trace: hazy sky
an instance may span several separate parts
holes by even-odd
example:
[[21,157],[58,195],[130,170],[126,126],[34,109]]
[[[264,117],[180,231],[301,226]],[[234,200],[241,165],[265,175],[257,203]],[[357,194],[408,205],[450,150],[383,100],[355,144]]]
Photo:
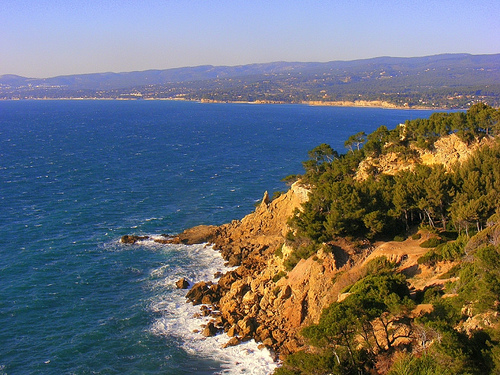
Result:
[[204,65],[234,65],[278,61],[318,61],[349,60],[382,56],[406,57],[459,52],[478,54],[500,53],[500,0],[408,0],[404,1],[376,0],[339,0],[335,1],[281,0],[252,1],[168,0],[0,0],[0,74],[15,74],[32,77],[49,77],[58,75],[115,71],[116,72]]

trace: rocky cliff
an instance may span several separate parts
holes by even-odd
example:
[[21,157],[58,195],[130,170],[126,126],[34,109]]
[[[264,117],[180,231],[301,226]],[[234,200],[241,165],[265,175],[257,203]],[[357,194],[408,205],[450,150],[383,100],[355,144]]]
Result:
[[[242,219],[217,227],[197,227],[179,235],[179,241],[191,243],[193,235],[199,240],[210,242],[235,269],[226,273],[213,286],[202,282],[194,285],[186,296],[192,303],[208,303],[217,316],[212,323],[215,328],[212,333],[222,329],[232,338],[229,345],[253,338],[281,354],[285,354],[296,351],[302,345],[297,333],[302,326],[318,318],[323,307],[332,302],[329,281],[337,271],[338,266],[333,253],[320,253],[317,260],[303,260],[290,272],[285,272],[284,262],[291,250],[285,244],[286,233],[290,230],[287,224],[288,217],[308,199],[308,190],[296,182],[288,192],[270,202],[267,192],[256,210]],[[197,235],[203,232],[205,239]]]
[[384,256],[398,264],[400,271],[408,275],[410,285],[416,289],[422,289],[428,286],[446,282],[442,277],[454,264],[441,265],[432,268],[417,264],[417,259],[426,252],[419,244],[428,239],[430,234],[425,234],[417,240],[408,239],[404,242],[385,242],[353,246],[347,241],[339,239],[308,259],[303,259],[291,270],[287,271],[283,263],[292,251],[286,244],[286,234],[290,230],[286,221],[299,206],[308,199],[308,190],[296,182],[287,193],[270,202],[267,193],[256,210],[242,219],[218,227],[210,226],[195,227],[180,234],[174,241],[187,243],[210,242],[235,269],[221,276],[216,284],[201,282],[194,285],[187,294],[188,300],[195,304],[204,304],[204,313],[213,315],[213,319],[202,333],[206,335],[211,335],[224,331],[231,337],[227,345],[235,345],[242,341],[253,338],[283,357],[302,348],[304,343],[300,335],[301,328],[319,320],[322,310],[333,302],[343,299],[342,289],[363,277],[363,266],[375,257]]
[[287,272],[284,262],[293,250],[286,245],[286,236],[290,229],[287,224],[288,217],[308,199],[308,189],[295,182],[288,192],[270,202],[267,193],[255,211],[242,219],[218,227],[202,226],[189,229],[170,241],[187,243],[210,242],[235,269],[221,276],[216,285],[203,282],[194,285],[187,294],[188,300],[195,304],[209,305],[209,309],[204,312],[213,314],[214,320],[204,329],[203,334],[211,335],[224,330],[231,337],[228,346],[253,338],[282,356],[299,350],[303,344],[299,333],[301,328],[318,320],[324,307],[337,300],[342,288],[349,284],[356,275],[349,271],[369,253],[365,247],[362,251],[342,240],[329,244],[328,251],[320,250],[313,258],[303,259],[291,270]]
[[[214,314],[214,319],[204,331],[208,336],[224,330],[231,337],[228,346],[253,338],[283,356],[301,349],[304,344],[299,332],[303,327],[312,323],[317,323],[324,308],[345,297],[341,290],[364,276],[364,265],[375,257],[384,256],[398,265],[398,270],[406,274],[411,288],[416,291],[449,281],[445,275],[454,264],[449,262],[430,267],[418,263],[417,259],[427,252],[419,245],[432,234],[422,232],[417,239],[410,238],[403,242],[359,243],[355,246],[346,240],[338,239],[327,244],[313,256],[299,261],[291,270],[285,268],[286,261],[293,250],[287,245],[288,219],[308,198],[309,190],[296,182],[288,192],[271,201],[266,193],[262,201],[255,211],[242,219],[217,227],[208,226],[196,227],[182,233],[170,241],[186,243],[210,242],[235,269],[221,276],[216,284],[200,283],[194,285],[186,296],[190,302],[211,306],[205,312]],[[377,168],[379,173],[393,173],[406,168],[411,168],[418,162],[426,164],[443,164],[448,170],[455,163],[465,161],[480,145],[480,141],[469,147],[453,134],[436,141],[432,150],[418,150],[418,160],[402,161],[390,154],[377,159],[365,159],[359,168],[358,176],[361,180],[370,169]]]
[[360,163],[356,177],[359,180],[364,180],[371,174],[381,174],[383,173],[393,175],[400,171],[414,168],[415,165],[420,164],[428,165],[441,164],[449,171],[455,163],[461,163],[468,159],[476,150],[486,144],[491,143],[491,139],[487,138],[483,138],[475,141],[469,145],[464,142],[455,134],[451,134],[440,138],[436,141],[431,149],[423,149],[412,146],[415,153],[412,158],[395,152],[389,152],[377,157],[367,157]]

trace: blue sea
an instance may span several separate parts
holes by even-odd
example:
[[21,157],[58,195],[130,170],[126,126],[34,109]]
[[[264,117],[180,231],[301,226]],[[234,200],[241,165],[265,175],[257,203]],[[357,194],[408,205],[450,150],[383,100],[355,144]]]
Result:
[[175,289],[175,281],[184,276],[193,282],[211,279],[216,271],[226,269],[219,253],[206,246],[159,245],[149,240],[134,246],[120,244],[120,236],[127,234],[174,234],[197,224],[222,224],[250,213],[264,193],[287,189],[281,179],[290,174],[302,173],[301,161],[307,160],[307,151],[322,143],[327,143],[340,152],[345,152],[343,144],[349,135],[360,131],[371,132],[382,124],[392,128],[405,120],[428,116],[433,112],[366,108],[315,107],[300,105],[205,104],[191,102],[156,101],[2,101],[0,108],[0,374],[267,374],[276,366],[268,350],[259,350],[253,341],[224,350],[225,334],[206,339],[196,332],[204,321],[193,316],[199,309],[185,302],[184,291]]

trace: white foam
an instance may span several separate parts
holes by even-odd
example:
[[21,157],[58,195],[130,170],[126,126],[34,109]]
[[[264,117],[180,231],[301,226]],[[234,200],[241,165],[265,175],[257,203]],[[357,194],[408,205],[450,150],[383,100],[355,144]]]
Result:
[[177,289],[174,283],[182,277],[186,277],[192,284],[199,281],[215,281],[214,273],[219,272],[225,272],[230,269],[224,266],[224,261],[218,252],[209,247],[202,245],[163,245],[165,249],[174,260],[151,271],[150,276],[154,281],[152,286],[155,290],[155,297],[150,306],[152,312],[160,316],[151,327],[151,331],[156,335],[174,337],[179,340],[181,346],[187,353],[218,361],[223,369],[218,373],[227,375],[236,374],[266,375],[272,373],[276,367],[269,349],[258,349],[258,344],[253,340],[245,342],[233,347],[223,348],[230,338],[225,333],[206,338],[200,333],[202,329],[201,325],[208,323],[211,317],[193,317],[200,314],[200,307],[187,303],[185,298],[186,290]]

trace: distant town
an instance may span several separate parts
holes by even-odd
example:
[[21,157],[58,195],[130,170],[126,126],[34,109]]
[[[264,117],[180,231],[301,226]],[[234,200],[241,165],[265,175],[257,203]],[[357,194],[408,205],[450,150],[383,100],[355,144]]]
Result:
[[398,58],[384,57],[362,60],[321,63],[291,63],[283,62],[227,67],[201,66],[162,70],[150,70],[141,72],[86,74],[39,79],[8,75],[0,76],[0,99],[6,100],[45,99],[117,99],[128,100],[151,99],[188,100],[207,102],[292,103],[301,103],[317,105],[376,106],[391,108],[437,108],[464,109],[479,101],[495,107],[500,107],[500,54],[490,55],[447,54],[412,58]]

